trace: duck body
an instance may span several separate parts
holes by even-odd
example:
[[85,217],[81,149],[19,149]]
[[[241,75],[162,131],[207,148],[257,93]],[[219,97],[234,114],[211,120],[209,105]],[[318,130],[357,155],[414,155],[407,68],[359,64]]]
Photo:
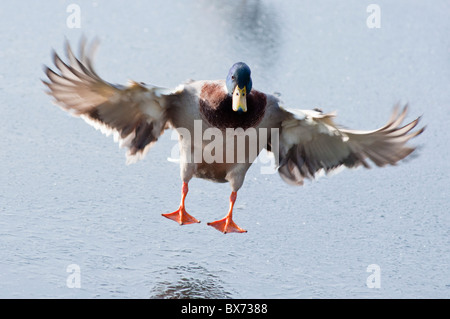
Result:
[[110,84],[102,79],[92,67],[92,57],[97,45],[86,48],[86,41],[81,42],[80,57],[76,58],[67,42],[66,49],[68,64],[54,52],[53,59],[58,72],[46,67],[45,72],[49,81],[43,81],[57,105],[74,116],[78,116],[105,134],[112,134],[121,147],[127,148],[127,164],[141,160],[162,133],[169,128],[176,130],[179,134],[181,189],[181,199],[179,207],[176,211],[162,215],[183,225],[201,222],[186,212],[185,205],[189,181],[194,177],[222,183],[228,182],[231,186],[230,209],[224,218],[207,224],[224,233],[235,232],[247,232],[235,224],[232,217],[238,190],[242,187],[247,171],[263,149],[273,153],[277,170],[285,182],[294,185],[302,185],[305,179],[314,179],[319,172],[329,172],[340,167],[352,168],[359,166],[370,167],[368,159],[378,166],[394,165],[415,150],[406,143],[411,139],[423,132],[424,128],[413,132],[420,118],[400,127],[406,115],[407,106],[400,113],[397,106],[387,124],[376,130],[369,131],[347,130],[334,123],[335,114],[314,110],[288,109],[282,106],[277,97],[253,89],[250,68],[240,61],[232,66],[225,80],[201,81],[189,81],[173,89],[168,89],[131,81],[128,86]]
[[[194,81],[184,84],[184,93],[169,99],[172,104],[169,108],[172,127],[179,133],[181,179],[186,183],[193,177],[206,179],[216,182],[229,182],[233,191],[238,191],[244,181],[245,174],[261,151],[270,143],[271,133],[270,127],[273,123],[273,118],[278,116],[280,124],[283,116],[276,97],[252,90],[248,97],[248,111],[244,113],[233,112],[231,106],[232,100],[227,91],[225,81],[220,80],[216,81]],[[205,154],[205,149],[209,148],[214,147],[215,154],[210,161]],[[192,103],[198,108],[186,108],[189,99],[193,99]],[[250,137],[256,137],[256,145],[251,144]]]

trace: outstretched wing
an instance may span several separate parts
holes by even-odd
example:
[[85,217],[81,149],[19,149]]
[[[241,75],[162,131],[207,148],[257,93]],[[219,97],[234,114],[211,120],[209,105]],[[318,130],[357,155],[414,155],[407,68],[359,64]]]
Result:
[[92,66],[92,59],[98,44],[93,42],[88,50],[83,39],[80,48],[80,57],[78,58],[74,55],[68,43],[66,43],[67,64],[54,52],[53,59],[58,73],[45,66],[45,72],[49,81],[42,81],[49,89],[48,93],[54,97],[56,104],[73,115],[80,117],[106,135],[114,134],[114,138],[120,146],[128,148],[127,154],[127,163],[135,162],[143,157],[151,146],[168,126],[168,114],[167,110],[170,106],[166,99],[170,95],[179,94],[182,90],[182,86],[172,91],[166,89],[149,86],[131,81],[128,86],[114,85],[105,81],[97,75]]
[[339,167],[356,167],[362,165],[367,168],[371,167],[367,160],[371,160],[377,166],[393,165],[413,152],[415,148],[405,145],[409,140],[423,132],[424,127],[412,133],[413,128],[418,124],[419,118],[403,126],[400,126],[407,113],[407,105],[402,112],[398,113],[398,107],[396,107],[388,123],[379,129],[371,131],[359,131],[340,128],[333,122],[334,114],[325,114],[319,111],[284,110],[286,118],[281,125],[279,148],[279,164],[278,171],[285,181],[292,184],[302,185],[304,178],[313,179],[317,173],[323,171],[327,173]]

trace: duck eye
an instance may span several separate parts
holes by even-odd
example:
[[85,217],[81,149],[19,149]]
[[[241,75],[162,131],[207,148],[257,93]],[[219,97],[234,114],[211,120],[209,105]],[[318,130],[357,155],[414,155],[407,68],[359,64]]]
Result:
[[230,78],[233,80],[235,80],[235,76],[234,75]]

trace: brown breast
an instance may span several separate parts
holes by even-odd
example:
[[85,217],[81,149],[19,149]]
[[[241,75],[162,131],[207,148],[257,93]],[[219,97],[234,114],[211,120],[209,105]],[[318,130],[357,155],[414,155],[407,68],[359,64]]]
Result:
[[232,97],[224,90],[222,86],[216,83],[207,83],[202,86],[200,97],[200,112],[202,115],[204,120],[212,126],[223,130],[227,128],[239,128],[246,129],[252,127],[256,127],[261,121],[264,115],[266,108],[266,94],[253,90],[247,96],[247,112],[236,112],[232,110]]

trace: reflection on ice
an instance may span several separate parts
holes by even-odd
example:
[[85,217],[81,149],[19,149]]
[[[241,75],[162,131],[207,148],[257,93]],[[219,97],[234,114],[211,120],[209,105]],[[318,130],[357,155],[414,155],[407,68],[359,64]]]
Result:
[[281,39],[280,24],[277,7],[272,3],[258,0],[238,1],[232,1],[226,2],[217,0],[200,1],[199,13],[202,19],[210,20],[210,24],[214,29],[217,34],[217,38],[225,44],[228,52],[232,54],[237,54],[240,58],[245,60],[252,65],[252,69],[256,70],[260,69],[270,69],[275,65],[280,53]]
[[200,266],[174,266],[168,268],[162,275],[163,277],[151,291],[150,298],[155,299],[216,299],[231,298],[231,294],[224,289],[222,282],[217,276],[212,274],[206,269]]

